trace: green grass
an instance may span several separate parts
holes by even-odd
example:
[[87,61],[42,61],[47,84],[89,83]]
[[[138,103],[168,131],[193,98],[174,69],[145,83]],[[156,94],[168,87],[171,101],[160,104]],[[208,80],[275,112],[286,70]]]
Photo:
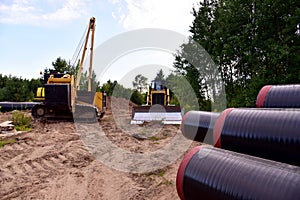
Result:
[[31,129],[31,124],[32,118],[30,116],[26,116],[26,113],[24,112],[18,111],[14,111],[13,110],[12,115],[11,121],[13,121],[13,124],[16,130],[19,131],[30,131]]
[[147,138],[152,141],[157,141],[161,139],[156,136],[150,136],[152,137]]
[[4,141],[0,139],[0,148],[8,144],[11,144],[15,142],[15,140],[13,139],[5,141],[4,139]]
[[15,126],[15,129],[18,131],[30,131],[32,128],[24,126]]

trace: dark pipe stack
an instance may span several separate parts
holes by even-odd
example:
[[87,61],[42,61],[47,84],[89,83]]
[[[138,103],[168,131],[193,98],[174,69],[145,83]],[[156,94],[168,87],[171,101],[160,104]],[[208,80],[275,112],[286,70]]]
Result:
[[300,108],[300,85],[289,85],[285,86],[266,86],[262,88],[257,97],[257,107],[266,107],[268,108],[240,109],[227,109],[220,114],[194,111],[185,115],[182,121],[182,132],[185,137],[198,141],[207,143],[204,139],[213,137],[213,142],[208,144],[214,144],[216,148],[205,146],[194,149],[185,156],[178,171],[177,178],[177,190],[181,199],[296,199],[300,199],[300,177],[300,109],[285,109],[288,108]]
[[201,146],[193,149],[186,154],[178,170],[176,185],[178,194],[181,200],[208,199],[210,200],[215,199],[229,200],[234,199],[271,199],[273,200],[278,199],[291,200],[300,199],[300,167],[293,166],[277,162],[263,159],[212,147],[206,146]]
[[233,151],[260,157],[286,163],[300,166],[300,110],[282,110],[274,109],[276,110],[254,109],[227,109],[221,114],[216,123],[214,129],[214,141],[215,147],[221,148]]

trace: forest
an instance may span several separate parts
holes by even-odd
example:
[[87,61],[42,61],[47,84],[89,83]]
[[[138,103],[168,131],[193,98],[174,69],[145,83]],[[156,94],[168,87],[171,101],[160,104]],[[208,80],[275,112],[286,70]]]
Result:
[[[256,97],[261,87],[268,84],[288,84],[299,83],[300,79],[300,2],[296,0],[266,0],[262,1],[228,0],[202,0],[198,9],[193,9],[194,20],[190,30],[191,35],[189,43],[182,45],[176,56],[176,60],[174,66],[178,74],[183,75],[190,83],[195,91],[199,102],[200,108],[209,109],[207,104],[203,100],[207,99],[206,91],[216,79],[220,78],[223,85],[217,87],[223,87],[226,93],[227,107],[251,107],[255,106]],[[201,45],[209,55],[214,63],[208,62],[201,48],[195,44]],[[207,98],[213,101],[216,97],[213,95]],[[215,66],[217,73],[213,70]]]

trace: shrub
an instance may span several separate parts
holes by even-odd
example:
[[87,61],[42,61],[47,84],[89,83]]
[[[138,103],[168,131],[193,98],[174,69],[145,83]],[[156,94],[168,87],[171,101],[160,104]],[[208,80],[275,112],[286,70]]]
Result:
[[134,103],[138,105],[142,105],[144,101],[144,98],[142,94],[136,90],[132,93],[130,100]]
[[26,113],[19,111],[13,111],[12,113],[12,117],[11,121],[13,121],[14,126],[17,131],[27,131],[31,130],[31,124],[32,118],[30,116],[26,116]]

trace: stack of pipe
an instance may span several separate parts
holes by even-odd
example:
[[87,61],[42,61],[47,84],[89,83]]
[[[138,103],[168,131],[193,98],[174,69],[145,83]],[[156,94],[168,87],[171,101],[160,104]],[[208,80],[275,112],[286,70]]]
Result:
[[216,147],[198,147],[192,150],[184,157],[177,174],[177,190],[181,199],[197,199],[201,198],[206,199],[300,199],[300,131],[300,109],[290,109],[300,107],[300,85],[290,85],[286,86],[266,86],[262,88],[258,95],[256,105],[260,108],[227,109],[220,114],[218,113],[200,112],[195,111],[187,113],[183,118],[182,123],[182,134],[189,139],[214,145]]
[[269,85],[265,86],[262,88],[257,96],[256,105],[256,107],[261,108],[300,108],[300,84],[296,84],[298,85]]
[[201,146],[193,149],[186,154],[178,170],[176,185],[179,197],[183,200],[206,199],[210,200],[215,199],[229,200],[234,199],[278,199],[291,200],[300,199],[300,169],[299,167],[247,155],[208,146]]

